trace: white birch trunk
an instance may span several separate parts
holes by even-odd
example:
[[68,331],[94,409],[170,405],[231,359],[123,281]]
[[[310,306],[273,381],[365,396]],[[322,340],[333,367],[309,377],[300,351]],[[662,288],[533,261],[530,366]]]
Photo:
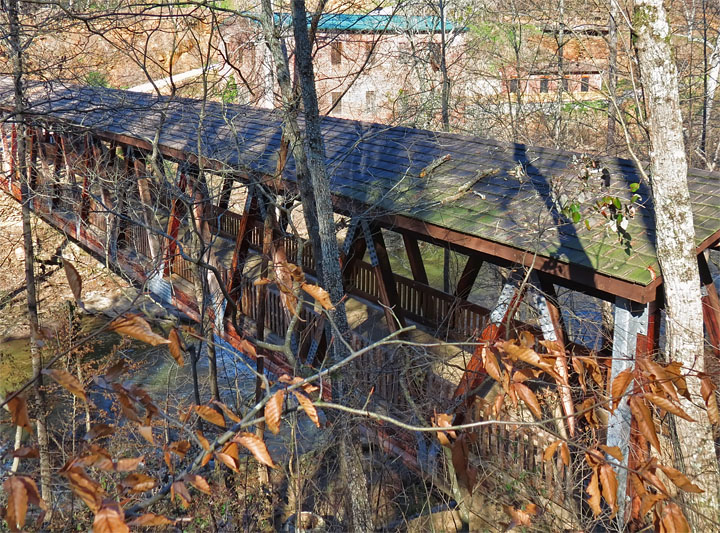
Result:
[[687,181],[687,166],[682,131],[682,121],[679,104],[677,70],[672,58],[669,43],[669,28],[662,0],[636,0],[633,24],[636,35],[642,83],[645,91],[651,147],[651,185],[655,207],[657,251],[663,277],[667,318],[667,350],[670,360],[682,362],[685,371],[689,373],[688,386],[693,396],[693,402],[683,401],[682,408],[698,422],[689,422],[676,417],[675,422],[679,444],[675,457],[677,466],[705,491],[693,498],[699,514],[687,514],[696,531],[705,531],[710,526],[702,521],[702,515],[718,519],[718,475],[712,430],[703,406],[697,373],[704,370],[703,345],[703,319],[693,220]]

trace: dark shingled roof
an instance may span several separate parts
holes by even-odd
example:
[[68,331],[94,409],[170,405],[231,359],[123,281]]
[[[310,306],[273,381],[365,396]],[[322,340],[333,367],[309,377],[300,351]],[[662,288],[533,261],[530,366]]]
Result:
[[[613,157],[596,162],[574,153],[466,136],[323,117],[323,132],[332,189],[337,201],[352,205],[355,213],[396,214],[568,264],[584,266],[603,275],[646,287],[660,270],[656,258],[653,207],[648,185],[643,183],[634,162]],[[160,98],[146,94],[90,87],[42,85],[34,88],[32,111],[107,134],[151,141],[164,115],[160,144],[166,152],[196,154],[199,133],[204,157],[228,166],[272,174],[275,170],[281,135],[281,118],[275,111],[206,101],[202,127],[198,127],[202,103],[196,100]],[[720,174],[691,169],[689,177],[698,247],[704,248],[720,240]],[[629,202],[632,183],[640,183],[638,204],[626,230],[631,238],[631,249],[622,243],[595,206],[595,201],[606,196],[618,197],[625,206]],[[583,218],[574,224],[563,213],[563,206],[578,204]],[[294,180],[292,159],[283,173],[288,180]]]

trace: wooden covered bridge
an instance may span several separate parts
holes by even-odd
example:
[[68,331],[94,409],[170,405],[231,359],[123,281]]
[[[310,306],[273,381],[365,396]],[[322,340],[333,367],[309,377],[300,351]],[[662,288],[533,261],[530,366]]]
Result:
[[[538,313],[529,327],[540,336],[580,351],[588,348],[571,343],[555,293],[560,286],[616,304],[612,374],[640,355],[658,350],[663,285],[655,250],[653,206],[649,191],[633,162],[615,158],[597,160],[583,155],[471,137],[324,117],[322,125],[334,208],[346,233],[342,247],[342,264],[347,294],[384,318],[384,331],[390,332],[411,321],[447,338],[491,340],[504,336],[523,297]],[[198,307],[192,284],[195,274],[188,227],[195,226],[209,248],[201,257],[215,267],[252,335],[265,329],[282,336],[289,323],[279,293],[252,284],[258,271],[247,267],[253,253],[264,250],[314,273],[312,250],[289,230],[288,219],[281,215],[270,232],[263,229],[268,214],[279,212],[270,201],[279,192],[291,208],[296,188],[293,159],[283,148],[281,115],[270,110],[179,98],[162,98],[134,92],[57,84],[39,84],[29,88],[30,143],[28,147],[28,175],[34,213],[147,286],[160,299],[197,319]],[[689,173],[709,344],[720,353],[720,303],[704,251],[720,245],[720,174],[694,170]],[[457,285],[448,293],[431,286],[421,250],[423,242],[450,249],[467,258]],[[2,85],[4,116],[2,127],[3,187],[20,200],[16,136],[10,86]],[[388,352],[379,349],[365,357],[365,385],[390,404],[404,401],[392,371],[388,372]],[[460,415],[479,389],[485,375],[477,353],[461,359],[462,373],[446,393]],[[487,310],[468,299],[483,262],[508,269],[496,304]],[[307,307],[297,349],[300,361],[320,362],[327,339],[315,312]],[[237,348],[245,332],[237,331],[221,291],[214,290],[211,302],[218,334]],[[402,242],[412,278],[394,273],[386,241]],[[288,363],[278,354],[265,354],[270,371],[280,372]],[[413,456],[415,449],[389,444],[398,453]],[[537,445],[525,459],[539,464]],[[354,341],[358,347],[369,341],[356,332]],[[498,445],[497,437],[485,441],[488,449]],[[428,385],[425,394],[438,393]]]

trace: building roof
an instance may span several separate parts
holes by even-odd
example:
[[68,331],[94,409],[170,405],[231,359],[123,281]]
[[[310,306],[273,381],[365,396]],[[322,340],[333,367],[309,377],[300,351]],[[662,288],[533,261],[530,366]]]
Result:
[[[585,287],[639,301],[653,301],[660,274],[656,251],[654,210],[648,184],[643,181],[633,161],[617,158],[594,160],[581,154],[467,136],[324,117],[322,127],[335,206],[342,212],[376,218],[398,227],[507,261],[523,263]],[[168,156],[184,159],[197,154],[200,134],[203,158],[218,168],[237,168],[268,175],[275,173],[281,136],[281,116],[274,111],[244,106],[205,102],[203,126],[199,128],[201,101],[90,87],[37,86],[31,100],[31,111],[77,126],[91,127],[98,136],[148,148],[161,123],[160,150]],[[720,242],[720,174],[693,169],[688,176],[692,199],[697,243],[700,250]],[[634,194],[639,196],[626,229],[631,246],[612,228],[596,203],[608,199],[626,210]],[[282,175],[290,182],[295,181],[292,157]],[[1,99],[8,103],[11,92]]]
[[[325,13],[320,16],[317,30],[327,32],[398,33],[435,33],[441,31],[441,21],[439,17],[425,16],[411,16],[376,14],[345,14]],[[291,15],[287,13],[275,13],[275,24],[289,26],[291,23]],[[445,31],[464,31],[447,19],[445,25]],[[308,21],[312,21],[312,14],[308,13]]]

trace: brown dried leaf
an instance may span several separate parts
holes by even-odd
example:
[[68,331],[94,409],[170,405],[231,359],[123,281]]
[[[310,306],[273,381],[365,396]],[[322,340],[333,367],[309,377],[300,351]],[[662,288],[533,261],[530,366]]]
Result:
[[568,442],[563,441],[560,445],[560,452],[562,461],[565,466],[569,466],[570,464],[570,454],[569,447],[567,443]]
[[507,530],[520,526],[529,527],[532,525],[532,517],[536,515],[538,511],[537,507],[531,503],[527,505],[525,510],[517,509],[511,506],[503,504],[503,511],[511,518],[512,522],[507,528]]
[[501,411],[503,404],[505,396],[506,395],[502,392],[497,394],[496,398],[493,404],[493,409],[494,415],[496,418],[500,416]]
[[285,395],[285,389],[280,389],[272,396],[265,406],[264,410],[266,426],[273,434],[278,434],[279,430]]
[[536,378],[538,371],[530,368],[523,368],[523,369],[515,371],[512,376],[512,381],[516,383],[523,383],[529,380]]
[[594,468],[590,481],[586,490],[589,496],[588,499],[588,503],[595,516],[599,516],[602,510],[600,505],[601,501],[601,495],[599,485],[599,478],[598,469]]
[[302,408],[313,423],[319,428],[320,426],[319,417],[316,409],[312,402],[312,400],[306,396],[301,392],[297,391],[293,391],[293,392],[299,403]]
[[617,511],[617,493],[618,485],[615,473],[611,465],[606,463],[602,465],[601,464],[599,473],[600,483],[602,487],[602,494],[605,500],[612,510],[612,516],[614,516]]
[[67,372],[59,369],[44,369],[41,374],[48,375],[59,384],[74,395],[84,401],[87,401],[84,389],[81,383],[74,376]]
[[135,314],[127,314],[113,320],[109,325],[109,329],[119,334],[127,336],[154,346],[171,343],[170,341],[152,331],[150,324],[140,316]]
[[666,499],[666,496],[660,493],[651,493],[647,492],[642,495],[641,500],[641,505],[640,512],[639,516],[643,517],[659,502]]
[[500,367],[496,356],[491,350],[486,347],[482,347],[481,355],[485,369],[489,376],[494,379],[498,382],[502,382],[502,377]]
[[543,461],[550,461],[554,455],[558,447],[562,441],[560,440],[556,440],[546,448],[543,454]]
[[189,442],[185,440],[180,440],[182,441],[177,441],[172,443],[168,446],[168,450],[174,453],[183,459],[187,453],[190,449],[191,446]]
[[233,471],[238,472],[238,460],[235,458],[225,453],[221,452],[217,452],[215,455],[218,460],[223,463],[227,466]]
[[629,479],[633,489],[638,496],[642,496],[647,493],[647,490],[644,483],[640,477],[636,474],[630,471],[629,475]]
[[201,445],[204,450],[209,451],[210,449],[210,443],[204,435],[200,430],[196,430],[196,436],[200,442]]
[[232,440],[239,443],[249,450],[252,454],[259,462],[268,466],[274,469],[274,464],[263,440],[259,437],[250,433],[244,432],[236,435]]
[[171,486],[171,499],[177,496],[180,500],[184,508],[188,507],[191,501],[191,496],[185,484],[181,481],[175,481]]
[[108,436],[113,434],[115,430],[115,426],[99,423],[101,424],[95,424],[91,426],[90,431],[85,434],[84,438],[86,440],[91,440]]
[[596,428],[600,426],[599,420],[595,411],[595,407],[596,403],[594,397],[587,397],[580,406],[578,411],[581,412],[591,427]]
[[21,480],[20,476],[11,476],[3,483],[3,487],[7,496],[7,505],[5,517],[8,525],[11,531],[19,531],[23,529],[25,524],[28,504],[28,495],[25,483]]
[[578,359],[589,369],[592,377],[595,382],[599,387],[603,388],[604,382],[604,375],[597,361],[594,357],[582,356],[574,356]]
[[102,508],[96,513],[93,524],[93,533],[129,533],[130,531],[124,519],[124,513],[119,504],[112,502],[104,502]]
[[202,477],[198,475],[194,474],[186,474],[183,479],[184,481],[189,483],[193,486],[198,490],[206,494],[211,494],[211,490],[209,485],[206,480]]
[[152,427],[149,425],[138,425],[138,431],[144,439],[153,445],[155,444],[152,432]]
[[253,283],[254,286],[259,286],[266,285],[272,283],[272,280],[268,278],[257,278]]
[[662,388],[666,393],[669,396],[675,401],[679,401],[679,397],[673,384],[673,380],[664,367],[649,358],[642,358],[637,361],[643,369],[654,377],[654,382]]
[[195,407],[195,410],[200,417],[209,422],[220,427],[225,428],[226,424],[224,419],[222,415],[217,410],[212,407],[203,405],[199,405]]
[[525,385],[521,383],[515,383],[511,386],[518,396],[527,406],[536,418],[542,419],[542,410],[535,394]]
[[686,380],[682,372],[682,363],[675,361],[663,366],[666,372],[670,377],[679,394],[689,400],[692,400],[688,389]]
[[532,365],[554,376],[556,375],[551,364],[543,360],[543,358],[535,351],[529,348],[520,347],[510,340],[501,344],[502,349],[506,352],[509,358],[518,361],[522,361]]
[[79,302],[81,300],[82,286],[82,281],[81,277],[75,267],[71,263],[64,259],[61,259],[64,271],[75,300]]
[[118,460],[115,466],[115,471],[120,472],[130,472],[138,468],[144,461],[144,455],[136,458],[125,458]]
[[116,383],[113,383],[113,389],[115,390],[117,399],[120,404],[122,413],[129,420],[140,424],[140,419],[127,391],[123,387]]
[[109,452],[104,448],[95,444],[88,444],[85,455],[75,460],[73,465],[78,466],[83,466],[92,467],[106,471],[112,471],[115,469],[115,465]]
[[28,459],[35,458],[39,457],[39,452],[37,448],[28,446],[22,446],[12,452],[13,457],[24,459]]
[[157,483],[153,478],[141,473],[132,473],[119,483],[123,488],[127,489],[132,493],[143,493],[155,487]]
[[123,375],[127,370],[127,362],[123,359],[121,359],[105,370],[105,379],[109,381],[115,381]]
[[178,365],[182,367],[184,364],[184,350],[182,340],[179,333],[178,329],[173,327],[170,332],[168,337],[169,343],[169,350],[173,358],[174,358]]
[[599,448],[603,450],[607,454],[616,459],[621,464],[623,460],[623,454],[618,446],[613,446],[599,445]]
[[701,488],[694,484],[681,472],[671,467],[659,465],[659,467],[673,483],[680,489],[686,492],[695,493],[701,493],[705,492]]
[[246,339],[240,339],[239,344],[239,349],[244,353],[249,356],[253,358],[257,358],[257,352],[255,346]]
[[[452,427],[453,416],[446,413],[436,413],[432,418],[432,424],[437,427]],[[448,436],[452,437],[453,439],[457,438],[457,434],[453,431],[448,432],[440,431],[436,433],[439,442],[444,446],[450,447],[451,443]]]
[[302,283],[301,288],[304,291],[308,294],[326,310],[331,310],[335,308],[332,302],[329,294],[326,290],[321,287],[317,285],[306,283]]
[[7,406],[10,412],[12,422],[15,426],[19,426],[32,435],[33,431],[30,422],[25,398],[21,395],[18,395],[8,401]]
[[572,359],[572,364],[575,371],[578,377],[579,382],[581,386],[583,393],[587,393],[587,389],[585,375],[585,370],[583,362],[575,356]]
[[[302,378],[297,376],[291,377],[287,374],[283,374],[278,378],[278,382],[283,383],[290,385],[295,385],[304,381],[306,381]],[[305,383],[299,387],[309,394],[319,390],[319,387],[310,383]]]
[[236,442],[231,441],[226,444],[221,451],[226,454],[235,459],[235,460],[239,460],[239,448]]
[[94,513],[98,512],[102,504],[104,492],[101,486],[90,478],[87,475],[82,468],[76,467],[71,465],[67,468],[64,468],[61,472],[68,480],[71,489],[77,496],[81,498],[90,509]]
[[681,408],[675,404],[668,398],[652,393],[645,393],[644,397],[648,400],[662,409],[674,415],[682,418],[691,422],[695,421]]
[[611,413],[615,410],[621,401],[629,385],[633,378],[633,373],[632,369],[628,368],[617,375],[613,380],[611,387],[612,402]]
[[174,522],[162,515],[158,515],[151,513],[146,513],[136,518],[128,523],[129,526],[138,527],[150,527],[157,526],[172,525]]
[[221,409],[226,416],[231,420],[236,423],[242,422],[241,420],[228,406],[221,402],[214,400],[213,399],[212,403]]
[[701,379],[701,394],[706,404],[709,419],[712,424],[720,424],[720,414],[718,410],[718,406],[715,391],[716,387],[708,375]]
[[660,443],[656,431],[654,422],[650,410],[642,399],[633,395],[629,401],[632,415],[637,421],[638,427],[643,435],[655,448],[660,453]]
[[690,533],[691,529],[682,511],[678,505],[672,502],[668,502],[659,514],[659,525],[656,521],[656,530],[660,533]]

